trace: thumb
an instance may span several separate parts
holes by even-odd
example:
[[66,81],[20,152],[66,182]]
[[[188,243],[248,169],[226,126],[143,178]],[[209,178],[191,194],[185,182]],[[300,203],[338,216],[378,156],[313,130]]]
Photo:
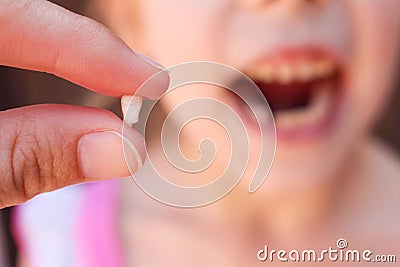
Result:
[[0,208],[22,203],[40,193],[57,189],[69,185],[84,182],[117,177],[125,177],[130,175],[125,159],[124,152],[129,161],[130,170],[134,172],[140,167],[145,157],[144,142],[141,136],[131,128],[127,127],[122,138],[122,121],[110,112],[99,109],[64,105],[38,105],[0,112]]

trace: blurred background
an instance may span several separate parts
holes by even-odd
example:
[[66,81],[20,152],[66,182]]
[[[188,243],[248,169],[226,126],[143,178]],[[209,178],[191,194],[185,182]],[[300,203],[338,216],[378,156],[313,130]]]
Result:
[[[100,107],[108,109],[121,116],[119,99],[98,95],[71,83],[54,76],[48,74],[22,70],[5,67],[0,67],[0,83],[1,89],[0,106],[0,110],[5,110],[22,106],[44,103],[59,103]],[[400,113],[400,74],[399,70],[396,79],[394,94],[386,111],[377,124],[375,128],[375,135],[384,140],[391,147],[399,153],[400,151],[400,137],[399,139],[400,127],[399,119]],[[15,245],[11,232],[10,223],[12,208],[8,208],[0,211],[0,233],[0,241],[5,247],[5,255],[0,256],[0,260],[5,259],[4,266],[13,266],[18,252]],[[68,1],[51,1],[75,12],[88,16],[101,21],[101,18],[95,16],[92,7],[88,1],[74,0]]]

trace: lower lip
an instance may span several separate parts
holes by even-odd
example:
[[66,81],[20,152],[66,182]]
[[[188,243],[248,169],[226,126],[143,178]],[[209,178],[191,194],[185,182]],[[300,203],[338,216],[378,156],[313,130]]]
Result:
[[[287,143],[306,142],[314,142],[323,138],[327,136],[334,129],[337,122],[343,101],[343,90],[337,90],[339,91],[335,96],[332,104],[329,111],[322,119],[315,123],[311,125],[304,126],[300,126],[296,128],[288,129],[284,129],[280,128],[275,124],[276,128],[276,132],[279,142]],[[240,101],[237,105],[239,111],[239,115],[242,117],[247,129],[248,128],[251,131],[259,133],[260,129],[254,119],[254,116],[252,119],[243,108],[244,103]]]
[[317,140],[326,136],[333,130],[336,120],[339,108],[339,102],[336,96],[333,104],[332,104],[330,109],[326,116],[317,122],[311,125],[304,126],[300,126],[296,128],[288,130],[279,128],[279,126],[276,126],[277,136],[278,140],[284,142],[309,141],[313,141]]

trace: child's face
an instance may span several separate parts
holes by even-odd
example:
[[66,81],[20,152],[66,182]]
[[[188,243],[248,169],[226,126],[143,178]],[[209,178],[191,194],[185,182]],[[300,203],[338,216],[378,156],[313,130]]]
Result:
[[107,11],[111,27],[134,48],[148,54],[167,66],[194,60],[208,60],[224,63],[245,72],[258,84],[272,107],[276,120],[278,139],[277,152],[270,183],[298,186],[313,183],[333,174],[351,155],[377,116],[389,94],[389,83],[393,73],[399,45],[400,21],[400,0],[318,0],[312,1],[288,0],[120,0],[113,2]]

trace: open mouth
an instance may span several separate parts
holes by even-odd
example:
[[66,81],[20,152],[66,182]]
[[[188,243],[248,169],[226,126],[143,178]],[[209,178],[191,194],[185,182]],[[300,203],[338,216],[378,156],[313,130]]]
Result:
[[271,108],[275,118],[277,130],[279,135],[304,133],[309,134],[327,128],[328,122],[331,121],[339,96],[342,80],[342,71],[340,66],[334,58],[325,54],[321,54],[309,56],[300,55],[301,57],[280,58],[275,60],[270,60],[266,63],[257,65],[246,73],[256,84],[260,89],[267,100]]

